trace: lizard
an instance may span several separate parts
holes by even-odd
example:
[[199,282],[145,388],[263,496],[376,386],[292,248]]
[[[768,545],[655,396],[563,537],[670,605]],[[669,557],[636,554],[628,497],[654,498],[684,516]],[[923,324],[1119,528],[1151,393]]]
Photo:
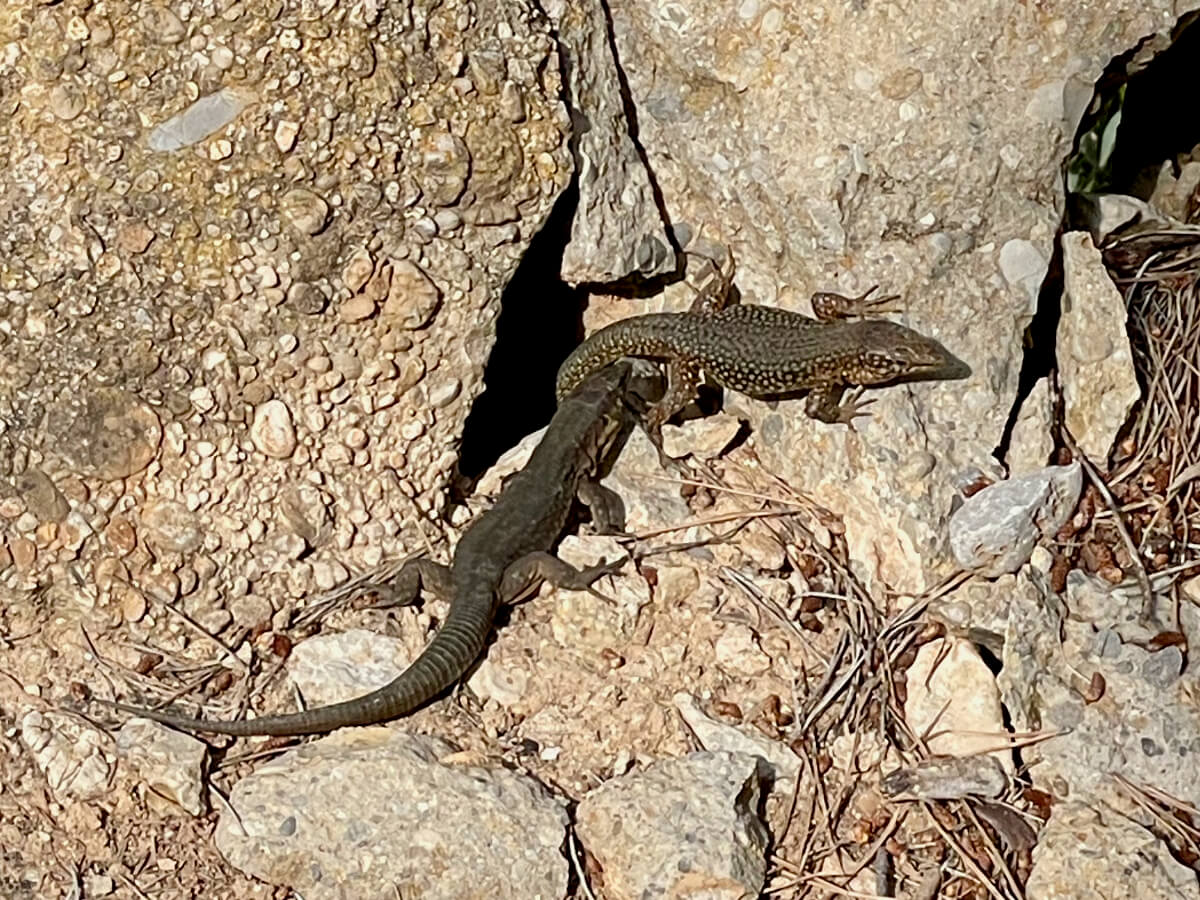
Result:
[[[668,388],[665,397],[647,417],[647,424],[655,429],[691,399],[700,368],[721,386],[758,398],[771,399],[807,390],[806,413],[824,423],[850,424],[872,400],[840,402],[846,388],[885,385],[903,381],[961,379],[969,376],[972,369],[939,342],[905,326],[879,318],[850,319],[878,310],[896,297],[867,300],[874,287],[854,299],[826,291],[812,295],[815,318],[781,308],[750,304],[723,305],[709,285],[688,311],[653,313],[620,319],[589,336],[565,360],[558,371],[555,394],[561,399],[593,371],[624,355],[668,361]],[[714,278],[717,288],[728,292],[732,275]]]
[[596,481],[646,406],[661,399],[664,382],[651,365],[636,361],[622,361],[593,372],[561,402],[526,466],[510,480],[493,506],[471,522],[456,547],[449,568],[420,557],[407,562],[385,586],[383,606],[412,603],[422,588],[452,598],[447,618],[419,657],[401,674],[385,686],[360,697],[303,711],[243,720],[206,720],[166,711],[112,703],[117,708],[176,728],[235,735],[296,735],[323,732],[346,726],[371,724],[401,716],[417,708],[455,682],[482,653],[498,606],[527,594],[544,580],[572,590],[590,590],[594,580],[620,566],[604,562],[580,571],[549,553],[565,526],[576,495],[589,507],[597,524],[612,530],[620,529],[620,499]]

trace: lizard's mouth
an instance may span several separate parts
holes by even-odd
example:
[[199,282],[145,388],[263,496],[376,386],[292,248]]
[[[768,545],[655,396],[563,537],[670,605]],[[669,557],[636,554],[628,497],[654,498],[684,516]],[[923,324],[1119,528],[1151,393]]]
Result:
[[928,364],[921,368],[922,377],[944,380],[956,380],[968,378],[972,373],[971,367],[965,362],[952,354],[947,353],[945,358]]

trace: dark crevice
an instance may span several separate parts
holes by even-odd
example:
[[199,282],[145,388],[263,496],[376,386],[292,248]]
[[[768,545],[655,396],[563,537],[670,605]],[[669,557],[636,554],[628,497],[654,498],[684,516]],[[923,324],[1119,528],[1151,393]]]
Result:
[[1017,393],[995,455],[1002,461],[1008,450],[1017,415],[1036,383],[1056,368],[1055,340],[1060,316],[1064,282],[1060,237],[1066,230],[1087,230],[1094,217],[1096,193],[1126,194],[1144,199],[1150,195],[1163,162],[1181,153],[1190,152],[1200,143],[1200,118],[1186,114],[1186,103],[1180,100],[1180,89],[1195,82],[1197,62],[1200,58],[1200,28],[1193,25],[1200,16],[1194,14],[1181,19],[1174,32],[1172,45],[1131,76],[1125,74],[1138,53],[1138,47],[1114,59],[1097,81],[1092,101],[1077,130],[1073,150],[1063,165],[1064,179],[1080,151],[1084,138],[1104,126],[1118,108],[1121,116],[1112,153],[1103,169],[1091,173],[1090,193],[1070,193],[1066,200],[1066,211],[1053,242],[1054,254],[1039,293],[1037,310],[1027,330]]
[[497,320],[496,339],[484,373],[485,390],[476,400],[465,423],[458,470],[464,479],[474,480],[525,435],[547,424],[555,409],[554,380],[559,365],[579,341],[582,333],[581,317],[586,293],[563,282],[559,273],[579,196],[574,181],[558,200],[540,233],[535,235],[501,299],[501,312]]
[[[592,284],[572,287],[561,279],[562,263],[579,200],[577,142],[592,126],[569,94],[571,55],[565,48],[559,55],[572,129],[569,145],[577,173],[555,205],[543,228],[532,240],[501,300],[495,342],[484,373],[485,390],[476,401],[465,423],[458,468],[460,491],[474,481],[506,451],[527,434],[547,424],[555,409],[554,382],[559,365],[583,337],[582,316]],[[635,276],[622,283],[604,286],[606,293],[630,297],[656,295],[667,284],[682,277],[683,260],[679,256],[675,271],[649,280]],[[630,136],[649,174],[644,150],[637,141],[637,120],[625,76],[618,62],[617,70]],[[660,189],[651,174],[650,185],[664,221],[668,221]],[[616,60],[611,19],[605,7],[609,46]],[[688,235],[668,236],[676,255]]]

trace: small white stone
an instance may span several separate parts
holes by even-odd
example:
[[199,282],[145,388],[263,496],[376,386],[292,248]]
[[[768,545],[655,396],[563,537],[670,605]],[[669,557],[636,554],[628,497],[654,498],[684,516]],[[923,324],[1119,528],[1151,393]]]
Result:
[[256,409],[250,432],[251,439],[257,449],[267,455],[276,458],[288,458],[295,450],[297,443],[291,412],[282,401],[275,399],[263,403]]

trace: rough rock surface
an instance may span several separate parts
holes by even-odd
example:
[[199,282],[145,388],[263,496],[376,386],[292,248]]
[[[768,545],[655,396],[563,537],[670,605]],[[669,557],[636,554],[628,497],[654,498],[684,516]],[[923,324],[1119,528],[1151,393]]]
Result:
[[682,759],[661,761],[641,772],[610,780],[581,800],[577,813],[577,830],[583,847],[596,860],[605,897],[615,900],[634,900],[645,897],[711,898],[715,900],[748,900],[759,896],[764,880],[767,831],[758,816],[760,763],[755,756],[701,751]]
[[1123,900],[1131,895],[1164,900],[1196,900],[1200,895],[1195,873],[1174,859],[1157,837],[1134,820],[1110,810],[1097,810],[1080,803],[1068,801],[1057,805],[1041,834],[1033,856],[1034,865],[1026,887],[1027,900]]
[[[1040,783],[1057,796],[1083,801],[1108,795],[1115,775],[1154,788],[1193,806],[1200,806],[1200,785],[1195,778],[1195,757],[1200,751],[1200,715],[1193,700],[1200,690],[1200,675],[1193,666],[1185,669],[1180,647],[1169,645],[1152,652],[1145,645],[1152,634],[1135,623],[1140,607],[1136,599],[1080,572],[1072,572],[1067,586],[1071,616],[1063,620],[1036,590],[1012,593],[999,684],[1015,730],[1039,730],[1062,733],[1023,750],[1023,762],[1039,774]],[[1181,629],[1190,641],[1200,634],[1200,617],[1185,603]]]
[[1077,461],[1068,466],[1050,467],[992,485],[971,496],[955,513],[949,524],[950,546],[957,562],[965,569],[990,577],[1014,572],[1027,562],[1039,540],[1053,537],[1070,516],[1078,502],[1082,487],[1082,469]]
[[1062,235],[1064,279],[1064,294],[1056,344],[1056,357],[1061,379],[1065,423],[1083,452],[1103,470],[1114,441],[1141,393],[1134,368],[1132,351],[1126,325],[1126,302],[1106,270],[1100,251],[1096,249],[1087,233],[1073,232]]
[[287,885],[311,900],[352,896],[380,900],[397,895],[459,900],[510,897],[551,900],[561,897],[566,886],[567,862],[560,849],[565,838],[567,819],[563,806],[535,781],[506,769],[473,765],[469,758],[455,759],[446,742],[385,727],[352,729],[306,744],[266,764],[238,783],[229,799],[234,811],[223,813],[215,835],[219,849],[233,864],[270,882]]
[[968,756],[990,752],[1010,773],[1013,768],[1011,751],[1005,748],[1007,741],[999,692],[994,677],[972,644],[964,640],[951,640],[948,646],[942,641],[931,642],[921,647],[907,673],[908,694],[905,704],[905,719],[912,732],[925,738],[931,753],[948,756]]
[[949,564],[940,540],[956,489],[996,470],[990,455],[1004,428],[1022,359],[1021,334],[1033,315],[1063,206],[1058,164],[1071,147],[1094,82],[1111,58],[1175,21],[1181,11],[1170,3],[1123,0],[1105,4],[1097,25],[1073,3],[1030,8],[986,5],[948,20],[933,0],[916,6],[742,3],[735,8],[710,0],[676,6],[621,0],[610,4],[615,45],[637,115],[638,138],[678,234],[702,233],[733,246],[743,300],[800,309],[815,289],[855,293],[874,283],[901,295],[902,321],[943,341],[975,370],[966,385],[923,384],[886,389],[857,433],[807,420],[791,402],[773,413],[758,403],[738,403],[755,429],[754,441],[766,466],[847,517],[848,540],[863,572],[901,590],[918,590]]

